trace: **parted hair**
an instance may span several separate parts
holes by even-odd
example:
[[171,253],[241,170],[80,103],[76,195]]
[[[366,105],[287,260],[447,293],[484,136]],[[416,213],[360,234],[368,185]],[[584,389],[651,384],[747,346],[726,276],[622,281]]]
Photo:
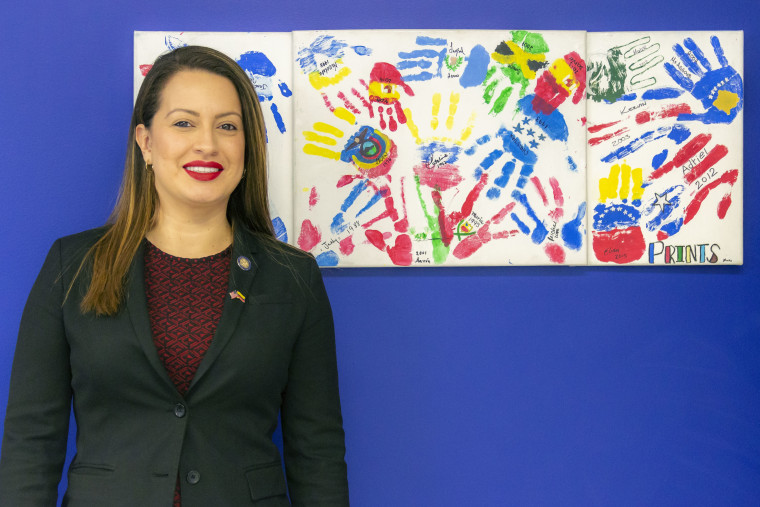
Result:
[[83,313],[93,312],[97,315],[113,315],[118,312],[123,302],[129,267],[146,234],[154,224],[158,202],[153,173],[147,166],[136,140],[136,127],[141,124],[149,129],[154,116],[160,105],[162,91],[170,77],[183,70],[204,70],[229,79],[235,87],[241,104],[245,139],[244,173],[240,182],[231,195],[227,207],[227,217],[233,228],[243,227],[264,237],[275,239],[269,211],[267,176],[266,134],[263,117],[256,92],[248,76],[236,62],[219,51],[201,46],[184,46],[159,57],[148,72],[140,88],[134,107],[129,131],[124,171],[117,201],[107,223],[107,231],[89,250],[78,270],[74,280],[86,271],[90,271],[88,288],[80,304]]

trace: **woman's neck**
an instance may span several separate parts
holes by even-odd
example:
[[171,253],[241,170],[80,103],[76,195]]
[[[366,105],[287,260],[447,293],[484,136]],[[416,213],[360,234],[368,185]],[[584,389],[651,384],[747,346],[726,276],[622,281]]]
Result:
[[186,258],[200,258],[215,254],[227,248],[232,242],[232,229],[226,218],[226,213],[191,217],[174,215],[158,210],[156,225],[146,234],[146,238],[154,245],[164,252],[174,256]]

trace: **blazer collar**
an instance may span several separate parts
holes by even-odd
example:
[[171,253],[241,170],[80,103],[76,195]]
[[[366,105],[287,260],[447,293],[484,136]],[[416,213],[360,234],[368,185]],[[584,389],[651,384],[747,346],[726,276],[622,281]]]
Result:
[[[222,314],[211,344],[200,364],[188,391],[188,395],[197,383],[206,373],[229,341],[235,330],[240,317],[248,302],[253,280],[258,270],[257,259],[258,247],[256,238],[246,231],[236,231],[233,242],[230,266],[228,289],[225,296]],[[136,253],[131,266],[127,292],[126,308],[136,335],[149,363],[168,386],[177,391],[158,355],[153,339],[147,306],[144,278],[144,260],[145,240],[143,240]]]

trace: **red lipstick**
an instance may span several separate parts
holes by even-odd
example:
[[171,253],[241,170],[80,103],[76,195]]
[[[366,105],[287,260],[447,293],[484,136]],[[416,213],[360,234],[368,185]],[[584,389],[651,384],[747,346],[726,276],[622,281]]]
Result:
[[202,181],[210,181],[218,177],[224,169],[222,165],[213,161],[205,161],[197,160],[188,163],[183,166],[188,175],[197,180]]

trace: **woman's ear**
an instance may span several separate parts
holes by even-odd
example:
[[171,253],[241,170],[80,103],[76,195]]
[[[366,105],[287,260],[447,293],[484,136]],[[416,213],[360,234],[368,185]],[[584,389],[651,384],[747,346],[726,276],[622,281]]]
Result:
[[151,141],[150,132],[148,128],[143,124],[138,124],[135,129],[135,139],[142,152],[143,158],[147,165],[152,164],[151,155]]

